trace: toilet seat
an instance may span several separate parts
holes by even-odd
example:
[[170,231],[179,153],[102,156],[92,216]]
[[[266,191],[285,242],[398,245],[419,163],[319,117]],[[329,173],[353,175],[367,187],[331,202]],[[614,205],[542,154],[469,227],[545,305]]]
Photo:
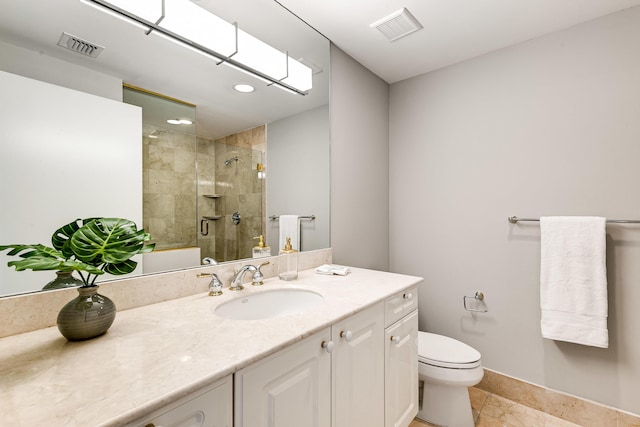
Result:
[[419,362],[438,367],[454,369],[471,369],[480,366],[481,362],[481,354],[471,346],[449,337],[431,333],[419,331],[418,336],[418,358]]

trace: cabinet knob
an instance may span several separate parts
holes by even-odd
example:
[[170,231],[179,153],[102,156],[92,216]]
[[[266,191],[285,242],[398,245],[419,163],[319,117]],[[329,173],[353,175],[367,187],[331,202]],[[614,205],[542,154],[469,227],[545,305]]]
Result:
[[349,331],[341,331],[340,333],[340,337],[344,339],[345,341],[349,342],[351,341],[353,336],[352,331],[348,330]]
[[334,343],[331,341],[322,341],[321,347],[328,353],[332,353],[334,349]]
[[411,293],[405,293],[404,295],[403,293],[403,298],[407,300],[412,300],[413,298],[413,294]]
[[399,336],[391,336],[390,340],[394,343],[397,344],[399,344],[401,340],[401,337]]

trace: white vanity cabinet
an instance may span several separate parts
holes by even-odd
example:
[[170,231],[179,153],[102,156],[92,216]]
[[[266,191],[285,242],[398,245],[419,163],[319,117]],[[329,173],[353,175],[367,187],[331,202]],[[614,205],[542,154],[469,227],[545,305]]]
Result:
[[235,373],[234,410],[234,427],[407,427],[418,411],[417,308],[417,287],[406,291],[378,303],[239,371]]
[[357,426],[384,427],[384,304],[381,302],[299,342],[236,373],[235,384],[235,427],[353,427]]
[[418,324],[417,301],[417,286],[406,291],[395,295],[385,300],[385,394],[385,427],[407,427],[418,412]]
[[198,391],[132,423],[128,424],[127,427],[233,427],[233,383],[232,376],[230,375],[213,384],[205,387]]
[[331,427],[331,353],[327,350],[333,350],[330,327],[325,329],[251,365],[236,372],[234,397],[235,411],[234,427]]
[[358,426],[375,427],[384,427],[384,354],[381,350],[384,345],[384,303],[382,302],[337,323],[332,326],[332,340],[336,345],[333,353],[332,376],[332,407],[333,427],[354,427]]

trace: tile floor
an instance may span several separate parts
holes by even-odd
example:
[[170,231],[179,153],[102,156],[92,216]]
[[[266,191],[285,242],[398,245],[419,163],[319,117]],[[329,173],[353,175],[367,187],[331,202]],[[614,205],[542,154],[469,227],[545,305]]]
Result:
[[[576,427],[580,426],[545,413],[477,388],[471,387],[469,391],[476,427]],[[432,424],[416,419],[408,427],[439,427]]]

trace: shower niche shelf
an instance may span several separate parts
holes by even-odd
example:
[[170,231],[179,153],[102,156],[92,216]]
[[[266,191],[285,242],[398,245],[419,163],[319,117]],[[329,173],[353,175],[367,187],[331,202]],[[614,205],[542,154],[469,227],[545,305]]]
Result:
[[[217,215],[213,214],[215,215],[203,216],[203,220],[218,220],[222,218],[222,216],[221,215]],[[220,194],[203,194],[202,196],[208,199],[218,199],[222,197],[222,195]]]

